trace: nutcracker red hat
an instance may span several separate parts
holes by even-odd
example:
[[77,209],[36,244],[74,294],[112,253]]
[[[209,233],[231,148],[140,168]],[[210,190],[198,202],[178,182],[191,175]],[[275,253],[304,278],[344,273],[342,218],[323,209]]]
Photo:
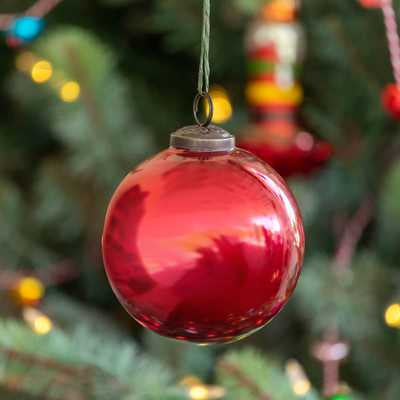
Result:
[[269,0],[262,10],[262,16],[267,20],[273,21],[282,22],[292,21],[296,19],[298,10],[300,5],[300,0]]

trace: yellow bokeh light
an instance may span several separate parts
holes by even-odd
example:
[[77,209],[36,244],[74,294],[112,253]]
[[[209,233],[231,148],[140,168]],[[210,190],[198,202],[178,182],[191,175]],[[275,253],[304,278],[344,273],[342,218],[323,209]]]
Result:
[[17,286],[17,293],[20,299],[24,303],[33,303],[39,301],[44,295],[45,290],[44,286],[38,279],[31,277],[27,277],[22,279],[21,279]]
[[[224,123],[228,121],[232,116],[233,112],[233,108],[228,95],[225,89],[219,86],[216,86],[211,89],[209,93],[211,97],[213,102],[213,106],[214,110],[212,122],[219,124],[220,123]],[[206,103],[205,109],[207,114],[209,113],[209,106],[207,102]]]
[[61,86],[60,93],[60,97],[62,101],[67,102],[73,102],[75,101],[79,98],[81,89],[80,90],[80,86],[77,82],[73,81],[69,81],[65,83]]
[[53,329],[53,324],[49,317],[44,314],[38,310],[34,308],[26,308],[23,312],[23,317],[26,322],[36,334],[40,335],[44,335],[49,333]]
[[293,384],[293,391],[296,395],[301,397],[306,395],[310,390],[311,389],[311,385],[309,381],[307,380],[299,380]]
[[189,398],[196,400],[221,399],[226,395],[226,391],[223,387],[219,386],[215,386],[205,385],[198,377],[191,375],[186,375],[180,382],[181,385],[186,387],[188,391]]
[[24,51],[19,54],[16,59],[16,67],[19,71],[24,72],[30,72],[37,59],[33,53],[26,51]]
[[202,381],[197,377],[193,375],[187,375],[183,377],[180,382],[181,385],[191,387],[195,386],[203,384],[202,383]]
[[208,389],[206,386],[202,385],[195,385],[197,386],[193,386],[189,391],[189,395],[191,399],[196,400],[204,400],[208,399]]
[[217,97],[213,100],[214,102],[214,109],[213,122],[218,123],[222,123],[226,122],[231,118],[232,114],[232,106],[229,100],[229,99],[221,97]]
[[34,332],[40,335],[44,335],[48,333],[52,330],[52,323],[50,319],[48,317],[44,316],[39,316],[34,320],[32,328],[33,328]]
[[40,84],[44,83],[51,79],[51,78],[53,74],[53,70],[52,66],[49,62],[45,60],[42,60],[35,63],[32,68],[31,73],[32,80],[37,83]]
[[385,320],[386,324],[390,327],[396,328],[400,328],[400,304],[391,304],[386,310],[385,313]]
[[311,389],[311,384],[305,373],[304,369],[298,361],[291,359],[286,364],[286,372],[288,376],[291,383],[292,389],[296,396],[300,397],[304,397]]

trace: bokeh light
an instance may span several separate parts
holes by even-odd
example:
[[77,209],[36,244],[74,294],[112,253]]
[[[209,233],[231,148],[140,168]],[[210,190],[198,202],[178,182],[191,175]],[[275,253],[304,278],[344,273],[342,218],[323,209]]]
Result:
[[80,96],[80,90],[81,92],[80,86],[77,82],[73,81],[69,81],[65,83],[61,86],[60,93],[60,97],[62,101],[72,103],[70,102],[75,102]]
[[311,389],[311,385],[309,381],[307,380],[299,380],[293,384],[293,391],[297,396],[302,397],[306,395],[310,390]]
[[[219,86],[215,86],[211,88],[209,93],[211,97],[213,102],[213,106],[214,110],[212,122],[219,124],[227,122],[232,116],[233,112],[233,108],[229,97],[227,91],[223,87]],[[209,106],[206,101],[205,109],[207,114],[209,113]]]
[[197,385],[190,388],[189,393],[190,398],[194,400],[204,400],[208,399],[208,390],[206,386],[202,385]]
[[400,328],[400,304],[396,303],[394,304],[393,304],[388,307],[387,308],[385,312],[385,321],[388,326],[394,328]]
[[286,372],[290,381],[292,388],[294,394],[299,397],[304,397],[310,392],[311,388],[311,384],[303,368],[299,362],[291,358],[286,364]]
[[295,140],[298,147],[299,148],[304,151],[311,151],[314,145],[314,140],[311,134],[310,134],[306,132],[299,132]]
[[38,302],[44,295],[45,289],[43,284],[37,279],[33,277],[27,277],[22,279],[18,282],[16,290],[19,298],[23,304],[28,304]]
[[45,335],[49,333],[53,328],[53,324],[49,317],[44,314],[38,310],[33,308],[25,308],[23,312],[23,317],[25,321],[36,334],[41,335]]
[[46,82],[50,80],[53,74],[53,68],[49,61],[43,60],[42,60],[35,63],[32,68],[31,73],[32,80],[36,83],[41,84]]
[[42,335],[46,334],[50,332],[52,328],[52,323],[50,319],[48,317],[44,316],[38,316],[34,321],[33,329],[37,334]]

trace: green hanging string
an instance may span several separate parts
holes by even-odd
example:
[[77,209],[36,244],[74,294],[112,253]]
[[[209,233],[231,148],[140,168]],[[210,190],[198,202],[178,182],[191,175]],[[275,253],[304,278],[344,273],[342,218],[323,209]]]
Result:
[[[208,127],[212,121],[214,109],[212,100],[209,94],[209,80],[210,72],[209,57],[210,35],[210,0],[203,0],[203,23],[201,43],[201,51],[199,71],[198,82],[198,92],[194,100],[193,108],[193,112],[195,120],[200,127]],[[199,103],[204,100],[208,102],[208,106],[206,119],[201,122],[198,116],[199,107]]]
[[209,89],[209,79],[210,73],[209,56],[210,34],[210,0],[203,0],[203,25],[201,43],[201,51],[199,72],[198,81],[198,94],[204,94],[208,93]]

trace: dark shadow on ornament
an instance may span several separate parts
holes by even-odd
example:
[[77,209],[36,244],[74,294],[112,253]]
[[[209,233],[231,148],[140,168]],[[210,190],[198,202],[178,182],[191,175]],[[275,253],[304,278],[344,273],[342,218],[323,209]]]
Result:
[[[263,243],[259,245],[243,241],[237,243],[237,238],[224,236],[214,239],[212,246],[204,247],[197,250],[199,257],[194,267],[188,272],[171,288],[178,297],[186,299],[176,306],[159,328],[159,332],[168,337],[196,342],[200,344],[227,343],[241,339],[259,329],[269,322],[282,308],[294,289],[298,278],[298,274],[289,277],[283,276],[283,272],[279,266],[286,263],[291,255],[283,242],[273,237],[266,229],[262,228]],[[268,258],[269,265],[258,265],[258,273],[254,274],[255,267],[265,256],[264,252],[267,247],[275,249]],[[288,283],[282,291],[283,282]]]
[[[135,185],[126,192],[120,200],[118,208],[114,210],[113,214],[107,222],[108,228],[103,239],[103,251],[105,264],[119,265],[121,268],[110,270],[106,268],[107,273],[116,284],[123,297],[128,299],[134,296],[142,294],[150,290],[155,284],[147,272],[142,260],[141,260],[137,246],[137,229],[133,230],[129,228],[133,227],[138,228],[144,215],[145,209],[144,203],[148,193],[142,191],[139,185]],[[127,235],[131,236],[129,241],[131,245],[129,251],[120,244],[124,242],[120,239]],[[129,220],[131,222],[128,227],[124,222],[128,213],[130,213]]]

